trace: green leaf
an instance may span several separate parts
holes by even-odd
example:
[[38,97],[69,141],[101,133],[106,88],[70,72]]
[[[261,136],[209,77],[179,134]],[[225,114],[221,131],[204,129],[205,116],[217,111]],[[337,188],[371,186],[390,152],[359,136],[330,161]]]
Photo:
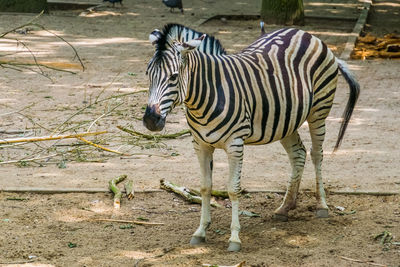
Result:
[[134,228],[132,224],[126,224],[128,225],[123,225],[119,226],[119,229],[130,229]]
[[73,248],[77,247],[77,244],[70,242],[69,241],[68,246],[69,248]]

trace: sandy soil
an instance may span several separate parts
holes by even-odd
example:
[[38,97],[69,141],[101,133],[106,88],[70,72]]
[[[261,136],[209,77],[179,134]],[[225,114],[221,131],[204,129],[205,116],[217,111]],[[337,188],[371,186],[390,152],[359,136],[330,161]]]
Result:
[[[124,173],[134,180],[136,190],[157,189],[161,178],[194,188],[199,186],[197,161],[188,136],[171,140],[148,140],[133,137],[117,129],[117,124],[147,133],[140,120],[146,100],[147,79],[143,71],[154,50],[147,40],[148,33],[168,22],[178,22],[216,36],[230,52],[239,51],[259,35],[257,21],[226,21],[214,20],[198,25],[213,14],[254,14],[260,1],[234,2],[219,1],[205,5],[203,1],[186,1],[185,14],[171,13],[157,2],[142,1],[126,2],[123,8],[105,8],[90,14],[60,10],[39,18],[38,23],[67,40],[76,48],[86,67],[85,72],[75,69],[76,75],[43,69],[48,78],[30,71],[20,72],[5,68],[0,69],[0,139],[8,138],[106,130],[110,133],[87,139],[132,156],[121,156],[94,148],[76,140],[55,141],[0,147],[0,188],[106,188],[109,179]],[[230,212],[229,208],[215,209],[207,247],[190,248],[187,244],[198,223],[199,207],[186,204],[176,197],[166,193],[138,194],[133,202],[123,202],[121,212],[113,212],[111,194],[87,194],[43,195],[0,193],[0,233],[7,233],[0,236],[0,263],[28,262],[31,255],[33,263],[60,266],[131,266],[136,263],[140,266],[197,266],[203,263],[234,264],[246,259],[249,266],[331,266],[337,264],[343,266],[357,264],[338,258],[342,256],[394,266],[400,262],[400,247],[394,244],[382,245],[372,237],[386,230],[393,234],[393,241],[399,242],[399,198],[395,197],[328,196],[332,216],[324,221],[313,218],[313,201],[314,177],[312,165],[308,159],[301,188],[301,201],[287,223],[276,223],[271,218],[272,212],[280,203],[281,195],[251,194],[251,198],[243,198],[241,208],[259,213],[261,218],[242,218],[243,252],[229,255],[225,251],[229,234]],[[341,78],[334,107],[328,121],[323,170],[327,189],[333,191],[381,191],[400,192],[398,131],[398,113],[400,108],[399,77],[399,61],[349,61],[362,87],[361,97],[341,148],[335,155],[331,155],[349,90]],[[246,147],[242,183],[243,187],[255,190],[285,190],[290,169],[286,155],[279,142],[266,146]],[[13,33],[7,36],[23,41],[41,62],[78,63],[69,45],[47,32],[36,28],[27,35]],[[353,25],[353,21],[340,22],[310,19],[304,28],[322,39],[339,56]],[[94,222],[89,220],[109,217],[124,219],[147,218],[153,221],[165,222],[164,226],[121,229],[119,224]],[[0,39],[0,50],[2,60],[31,60],[31,54],[13,40]],[[359,4],[317,6],[308,2],[306,10],[324,13],[330,10],[342,17],[356,17]],[[227,175],[226,155],[218,150],[215,155],[214,188],[224,189]],[[187,128],[182,108],[177,108],[169,117],[165,133],[173,133]],[[1,15],[0,33],[31,20],[28,15]],[[335,214],[336,205],[357,213],[342,216]],[[311,145],[305,125],[300,131],[307,148]],[[33,162],[25,159],[47,157]],[[68,248],[68,242],[78,245],[74,248]],[[5,164],[14,159],[16,164]]]
[[[350,215],[340,215],[333,212],[330,218],[317,220],[314,216],[314,198],[308,194],[301,194],[298,208],[287,223],[272,221],[272,214],[275,207],[280,204],[283,196],[272,194],[251,194],[249,198],[243,197],[241,201],[241,208],[261,215],[261,217],[251,217],[241,216],[243,250],[239,253],[230,253],[226,252],[230,221],[230,210],[226,208],[212,209],[213,223],[208,231],[207,244],[202,247],[192,247],[188,244],[191,235],[197,226],[200,213],[198,205],[190,205],[173,195],[166,193],[138,194],[132,202],[124,201],[120,211],[113,212],[111,194],[101,194],[31,195],[3,193],[0,201],[2,234],[0,238],[1,250],[0,263],[24,263],[30,260],[34,263],[51,264],[55,266],[199,266],[205,264],[233,265],[246,260],[246,266],[367,266],[340,258],[344,257],[394,266],[398,266],[400,257],[400,246],[386,243],[382,246],[380,237],[375,241],[375,236],[385,231],[391,232],[395,241],[399,242],[400,230],[399,226],[400,216],[399,197],[347,196],[329,196],[329,200],[332,205],[344,207]],[[163,226],[145,226],[122,223],[98,222],[93,219],[108,218],[130,220],[147,219],[151,222],[165,222]]]

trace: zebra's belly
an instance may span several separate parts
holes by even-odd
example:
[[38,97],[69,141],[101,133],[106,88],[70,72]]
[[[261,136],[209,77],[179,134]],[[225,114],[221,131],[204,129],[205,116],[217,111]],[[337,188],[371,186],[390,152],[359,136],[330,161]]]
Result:
[[311,103],[304,103],[303,105],[299,106],[295,109],[281,109],[280,112],[270,112],[262,114],[258,114],[256,113],[250,123],[252,127],[251,128],[251,132],[244,140],[245,144],[252,144],[256,145],[261,144],[265,144],[277,141],[289,136],[297,130],[306,120],[309,114],[310,110]]

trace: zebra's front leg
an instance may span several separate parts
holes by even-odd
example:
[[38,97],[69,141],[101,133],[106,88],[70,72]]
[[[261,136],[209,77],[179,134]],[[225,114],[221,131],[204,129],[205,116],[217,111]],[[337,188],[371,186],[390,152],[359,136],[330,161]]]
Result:
[[291,135],[281,140],[281,144],[282,144],[288,154],[290,162],[292,169],[292,174],[290,178],[286,193],[283,202],[279,208],[275,210],[275,219],[282,221],[288,221],[288,211],[296,207],[296,200],[303,171],[305,163],[306,156],[306,152],[305,148],[297,131]]
[[210,207],[210,203],[212,184],[213,155],[214,149],[213,147],[205,145],[201,145],[194,140],[194,147],[197,154],[200,165],[201,177],[201,195],[202,199],[201,214],[200,224],[198,228],[193,235],[190,242],[191,245],[197,245],[201,244],[205,242],[206,231],[209,226],[211,222]]
[[231,201],[232,207],[231,235],[229,240],[229,244],[228,251],[235,252],[240,251],[241,247],[241,242],[239,236],[240,229],[239,216],[239,198],[241,190],[240,182],[242,165],[243,157],[243,145],[244,143],[242,139],[235,139],[226,149],[228,157],[229,165],[229,176],[228,191],[229,197]]

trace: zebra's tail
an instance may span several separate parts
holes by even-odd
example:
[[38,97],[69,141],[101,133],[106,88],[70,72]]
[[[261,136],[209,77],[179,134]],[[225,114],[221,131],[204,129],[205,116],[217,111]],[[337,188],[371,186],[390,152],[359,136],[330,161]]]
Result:
[[339,132],[337,141],[335,146],[333,152],[336,152],[340,145],[342,141],[344,135],[352,114],[360,92],[360,86],[353,75],[348,68],[348,66],[343,60],[337,59],[339,69],[342,74],[349,85],[350,91],[349,98],[346,107],[342,116],[342,121]]

